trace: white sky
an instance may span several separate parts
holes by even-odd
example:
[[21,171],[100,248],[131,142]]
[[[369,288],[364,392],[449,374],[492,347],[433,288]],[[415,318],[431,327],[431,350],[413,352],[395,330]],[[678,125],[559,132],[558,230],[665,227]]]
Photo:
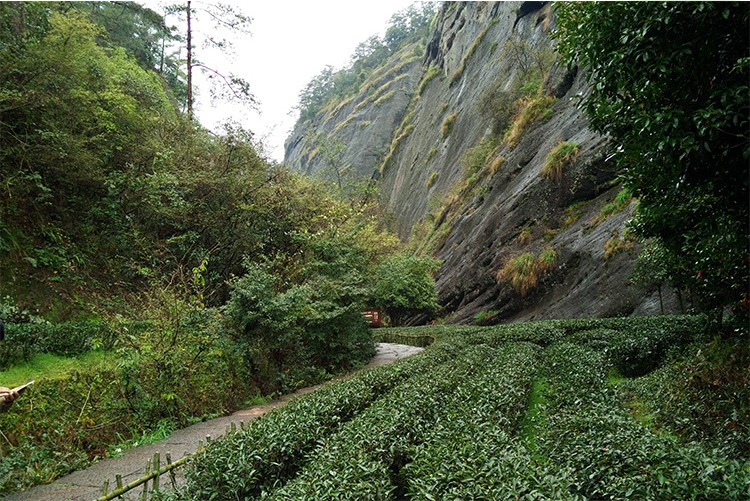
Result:
[[[244,14],[253,18],[250,37],[233,40],[236,54],[231,63],[217,61],[217,65],[230,66],[232,72],[248,81],[255,98],[261,103],[259,112],[233,104],[209,104],[208,89],[196,80],[198,91],[204,97],[196,102],[196,114],[201,123],[210,128],[227,119],[235,120],[255,133],[255,137],[264,143],[267,155],[278,161],[283,160],[283,144],[297,117],[296,111],[292,112],[300,92],[313,77],[329,64],[338,69],[347,64],[357,45],[373,35],[382,36],[392,15],[412,4],[415,0],[370,0],[364,1],[300,0],[227,0],[222,3],[234,5]],[[142,1],[158,12],[162,12],[155,1]],[[201,50],[201,39],[195,39],[196,53]],[[199,8],[202,2],[194,1],[192,7]],[[210,57],[204,50],[202,60],[206,61]]]

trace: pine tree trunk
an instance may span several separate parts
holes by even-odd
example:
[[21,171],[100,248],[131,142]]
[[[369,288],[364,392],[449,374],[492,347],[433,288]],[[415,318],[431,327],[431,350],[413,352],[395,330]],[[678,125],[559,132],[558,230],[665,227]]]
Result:
[[193,97],[192,74],[192,41],[191,18],[191,1],[187,1],[187,113],[189,121],[193,119]]

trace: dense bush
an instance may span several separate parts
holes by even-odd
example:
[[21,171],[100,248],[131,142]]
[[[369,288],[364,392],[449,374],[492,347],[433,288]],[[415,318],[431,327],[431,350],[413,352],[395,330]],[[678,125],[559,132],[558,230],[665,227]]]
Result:
[[750,47],[745,37],[750,16],[750,6],[743,2],[673,2],[644,4],[617,2],[603,4],[585,3],[558,3],[555,37],[558,49],[568,64],[585,66],[590,89],[582,101],[593,129],[611,138],[612,155],[627,189],[639,200],[634,226],[638,235],[659,241],[671,284],[694,293],[701,307],[721,318],[724,308],[730,306],[747,321],[748,284],[750,280],[748,222],[749,217],[747,167],[750,150],[750,131],[747,105],[750,94]]
[[92,350],[95,346],[109,348],[113,346],[116,333],[110,326],[100,321],[79,321],[55,324],[47,322],[22,323],[10,324],[5,324],[5,341],[0,344],[0,370],[17,363],[27,360],[33,355],[39,353],[49,353],[64,356],[71,356]]
[[[39,378],[7,412],[0,414],[0,425],[6,438],[0,445],[0,493],[8,493],[38,483],[47,483],[62,475],[85,466],[93,459],[106,457],[109,446],[151,430],[165,420],[182,427],[195,418],[234,410],[259,391],[254,376],[245,365],[236,346],[220,334],[221,324],[209,313],[183,316],[171,324],[120,324],[108,328],[96,323],[44,324],[43,333],[53,336],[46,341],[64,340],[57,334],[70,334],[72,340],[86,342],[107,329],[120,330],[121,338],[117,346],[110,348],[117,355],[109,365],[83,368],[55,378]],[[70,344],[48,344],[70,350]],[[35,324],[23,324],[30,329]]]
[[375,280],[371,294],[371,299],[375,305],[383,309],[390,318],[393,325],[400,325],[407,316],[419,314],[433,314],[437,309],[437,296],[433,274],[437,270],[438,262],[432,258],[415,256],[403,253],[394,255],[386,259],[377,267]]

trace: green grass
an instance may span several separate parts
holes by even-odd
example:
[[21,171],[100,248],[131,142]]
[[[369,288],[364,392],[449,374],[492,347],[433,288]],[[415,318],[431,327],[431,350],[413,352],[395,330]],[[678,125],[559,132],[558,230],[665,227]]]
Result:
[[573,142],[560,142],[551,150],[547,157],[544,165],[541,171],[542,176],[558,181],[562,178],[563,169],[574,162],[579,152],[580,148],[578,144]]
[[444,140],[449,136],[453,129],[455,122],[457,118],[457,113],[454,113],[446,117],[446,118],[442,124],[441,129],[441,138]]
[[8,387],[14,387],[25,383],[31,380],[38,380],[44,378],[51,379],[65,375],[72,370],[81,372],[89,368],[111,364],[117,357],[112,353],[101,351],[93,351],[74,357],[65,357],[49,354],[36,354],[31,359],[0,372],[0,385]]
[[519,426],[519,435],[521,439],[526,446],[532,453],[536,453],[536,438],[540,430],[545,426],[546,416],[544,409],[547,404],[547,399],[545,393],[547,386],[546,382],[544,378],[539,377],[534,380],[529,396],[526,412]]

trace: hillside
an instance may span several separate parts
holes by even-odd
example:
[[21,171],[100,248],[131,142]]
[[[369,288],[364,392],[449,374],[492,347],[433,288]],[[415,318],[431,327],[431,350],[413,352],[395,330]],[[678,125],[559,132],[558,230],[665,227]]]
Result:
[[[548,2],[448,3],[442,5],[422,43],[424,55],[416,59],[411,45],[389,58],[373,81],[360,87],[360,93],[344,101],[334,101],[309,121],[300,120],[286,144],[286,165],[305,173],[319,173],[335,162],[365,176],[380,180],[380,198],[394,216],[396,232],[414,247],[443,261],[436,278],[442,317],[454,322],[492,322],[541,318],[569,318],[585,315],[601,316],[660,313],[659,299],[629,283],[638,248],[624,223],[632,216],[634,200],[617,182],[617,169],[607,161],[606,139],[590,130],[583,112],[577,106],[577,96],[587,92],[582,72],[576,67],[569,70],[559,63],[549,36],[556,20]],[[325,143],[343,145],[336,160],[320,154],[321,137]],[[674,294],[664,294],[666,312],[680,309]],[[544,165],[557,160],[556,169]]]

